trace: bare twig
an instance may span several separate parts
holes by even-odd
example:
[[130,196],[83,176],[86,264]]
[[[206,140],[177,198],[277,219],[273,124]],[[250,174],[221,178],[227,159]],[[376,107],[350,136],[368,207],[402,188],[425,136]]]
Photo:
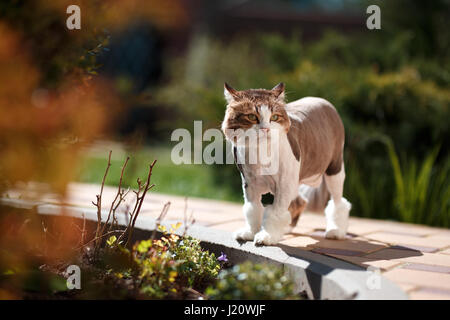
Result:
[[131,224],[127,227],[126,231],[128,234],[128,236],[126,244],[127,246],[132,236],[136,220],[139,214],[146,195],[148,191],[149,190],[154,187],[154,184],[150,185],[152,172],[153,168],[156,163],[157,160],[154,160],[150,166],[149,171],[147,176],[147,180],[143,188],[142,188],[140,183],[139,185],[139,190],[142,190],[142,194],[141,197],[139,191],[138,190],[137,197],[135,208],[130,219]]
[[82,213],[83,222],[82,227],[81,229],[76,223],[72,221],[72,225],[78,229],[80,233],[80,239],[77,245],[78,246],[82,245],[84,244],[87,231],[86,230],[86,219],[84,213]]
[[134,206],[133,211],[130,212],[128,207],[126,211],[127,217],[127,222],[126,224],[127,226],[124,232],[120,235],[118,243],[119,242],[125,237],[126,233],[127,234],[131,227],[132,222],[139,205],[141,198],[141,194],[143,191],[145,186],[141,184],[143,183],[142,182],[139,177],[138,179],[137,177],[138,190],[136,191],[132,190],[134,191],[132,192],[136,194],[136,198]]
[[83,220],[83,226],[81,232],[81,244],[84,244],[86,235],[86,219],[84,213],[82,214]]
[[[137,191],[132,190],[136,195],[136,200],[132,211],[130,211],[130,206],[127,205],[125,212],[127,223],[125,230],[120,230],[118,226],[118,221],[116,216],[116,212],[120,205],[124,201],[130,190],[129,188],[126,190],[122,189],[122,183],[125,169],[130,158],[128,156],[123,165],[116,195],[110,206],[107,218],[102,227],[101,220],[101,203],[105,180],[111,164],[111,150],[109,156],[108,163],[102,183],[100,194],[97,197],[97,203],[92,202],[97,208],[98,223],[96,233],[94,238],[84,244],[85,231],[82,232],[82,243],[81,248],[93,242],[94,242],[94,255],[96,255],[102,243],[102,239],[107,236],[113,234],[119,234],[117,243],[120,243],[126,236],[126,241],[125,246],[127,246],[133,234],[137,218],[140,212],[147,193],[155,185],[151,183],[152,170],[157,161],[155,159],[149,167],[147,178],[144,184],[139,178],[137,179],[138,189]],[[164,205],[164,206],[160,215],[157,221],[158,225],[165,216],[170,206],[170,201]],[[85,229],[85,225],[83,223],[83,230]]]
[[92,202],[94,206],[98,207],[97,208],[97,227],[94,239],[98,238],[101,228],[101,209],[102,203],[101,205],[104,186],[109,169],[111,165],[111,158],[112,150],[110,150],[109,154],[108,161],[104,176],[102,181],[100,193],[96,196],[97,200],[97,202],[96,203]]
[[101,233],[102,234],[104,233],[107,226],[111,217],[111,214],[113,214],[113,221],[115,218],[115,212],[118,207],[124,199],[125,195],[124,196],[124,192],[121,188],[123,179],[124,171],[130,158],[131,157],[127,157],[122,167],[121,174],[119,181],[117,194],[116,195],[112,203],[111,204],[106,221],[102,228]]
[[187,207],[188,209],[187,202],[188,199],[189,198],[185,197],[184,216],[184,227],[183,236],[185,236],[190,226],[191,226],[195,223],[194,214],[192,210],[191,209],[191,213],[189,217],[187,215]]
[[170,202],[166,202],[162,210],[161,211],[160,215],[158,217],[155,222],[155,228],[153,231],[151,239],[153,240],[155,238],[156,234],[156,232],[161,223],[161,222],[165,217],[168,211],[171,204]]
[[114,228],[117,228],[118,226],[118,222],[116,214],[116,212],[121,203],[125,201],[125,199],[128,194],[130,190],[128,187],[127,191],[126,191],[122,189],[120,192],[118,201],[115,204],[113,201],[112,212],[112,218],[108,231]]
[[[102,224],[100,223],[97,227],[99,231],[96,234],[95,238],[99,240],[102,239],[112,215],[113,221],[107,233],[108,234],[115,220],[116,222],[117,220],[115,216],[115,212],[124,199],[128,191],[126,192],[121,188],[123,179],[124,171],[130,158],[127,157],[122,167],[121,174],[118,187],[118,190],[114,199],[111,204],[106,221],[101,228],[98,226]],[[101,244],[101,241],[95,241],[94,252],[96,254]],[[103,190],[103,183],[102,188]],[[107,169],[108,170],[109,166]]]
[[126,207],[124,213],[126,225],[128,226],[130,219],[130,213],[131,215],[130,208],[130,204],[126,204]]

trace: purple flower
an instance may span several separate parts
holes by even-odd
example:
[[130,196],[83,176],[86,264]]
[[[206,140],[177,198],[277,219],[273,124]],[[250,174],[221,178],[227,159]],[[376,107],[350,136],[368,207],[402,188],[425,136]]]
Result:
[[222,251],[221,254],[217,259],[218,261],[227,262],[228,262],[228,257],[227,259],[226,253],[225,255]]

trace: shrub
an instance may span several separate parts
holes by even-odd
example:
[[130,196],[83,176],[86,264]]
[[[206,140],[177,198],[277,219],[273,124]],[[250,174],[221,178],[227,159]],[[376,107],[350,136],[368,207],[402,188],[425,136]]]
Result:
[[131,251],[125,248],[112,237],[107,241],[108,246],[103,253],[100,260],[105,263],[102,269],[107,269],[118,279],[125,279],[133,281],[136,289],[142,294],[150,298],[161,299],[167,297],[177,298],[182,297],[186,288],[194,288],[201,291],[216,279],[221,266],[213,253],[202,249],[198,240],[188,236],[179,236],[172,233],[178,225],[173,225],[170,233],[166,232],[165,227],[160,225],[159,229],[165,233],[160,239],[150,239],[137,242],[133,247]]
[[139,288],[142,293],[154,298],[163,298],[171,293],[176,293],[179,287],[176,280],[178,274],[177,269],[178,264],[167,249],[167,247],[162,244],[161,240],[145,240],[136,244],[133,248],[132,254],[136,265],[138,276],[141,282]]
[[219,275],[217,283],[206,290],[206,294],[212,299],[242,300],[251,299],[259,300],[278,299],[294,299],[299,298],[293,292],[293,284],[284,273],[282,268],[271,265],[258,264],[254,264],[250,262],[246,262],[235,266],[230,269],[222,270]]
[[210,253],[204,250],[200,247],[200,241],[191,237],[187,236],[174,241],[170,244],[168,249],[172,256],[178,263],[178,270],[180,277],[190,287],[202,288],[206,286],[217,277],[220,269],[220,265],[214,253]]

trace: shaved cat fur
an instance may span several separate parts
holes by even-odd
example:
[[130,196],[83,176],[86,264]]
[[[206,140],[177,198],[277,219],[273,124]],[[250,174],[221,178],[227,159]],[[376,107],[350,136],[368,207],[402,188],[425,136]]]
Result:
[[[246,219],[246,226],[234,234],[237,240],[252,240],[259,245],[273,245],[280,241],[284,234],[296,225],[303,210],[325,211],[326,221],[326,238],[341,239],[345,238],[348,225],[348,218],[351,205],[342,195],[345,176],[343,153],[345,136],[343,124],[334,106],[323,98],[307,97],[289,103],[285,102],[284,84],[280,83],[271,90],[261,89],[253,89],[238,91],[226,84],[224,90],[227,106],[222,128],[227,138],[234,145],[235,158],[241,162],[239,168],[243,182],[244,203],[243,212]],[[250,129],[262,132],[271,140],[273,130],[277,130],[277,140],[279,162],[276,174],[260,175],[260,163],[250,164],[245,162],[250,146],[237,145],[231,132],[238,129],[245,131]],[[263,207],[260,196],[269,192],[274,195],[273,204]]]

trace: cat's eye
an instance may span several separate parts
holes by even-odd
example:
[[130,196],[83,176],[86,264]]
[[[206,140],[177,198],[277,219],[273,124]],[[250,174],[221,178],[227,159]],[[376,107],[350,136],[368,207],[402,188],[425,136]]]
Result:
[[254,121],[257,119],[257,118],[255,114],[249,114],[248,117],[249,120]]
[[279,118],[279,116],[275,114],[271,116],[270,120],[273,121],[277,121]]

